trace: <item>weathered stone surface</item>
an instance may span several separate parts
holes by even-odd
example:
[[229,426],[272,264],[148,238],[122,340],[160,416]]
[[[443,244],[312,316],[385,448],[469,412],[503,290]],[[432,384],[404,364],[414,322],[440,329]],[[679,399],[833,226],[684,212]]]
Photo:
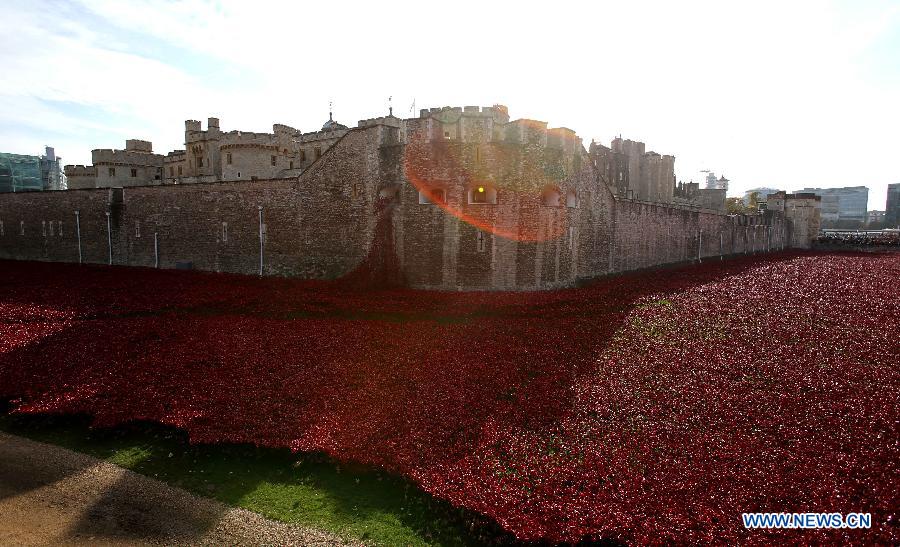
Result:
[[[392,117],[361,121],[357,129],[342,131],[318,158],[299,160],[299,152],[283,144],[297,138],[297,130],[276,124],[274,136],[219,132],[217,119],[209,119],[210,131],[200,131],[200,122],[186,122],[187,151],[166,156],[165,174],[179,166],[195,183],[0,195],[0,258],[78,262],[79,258],[76,212],[80,227],[82,261],[124,265],[171,268],[188,261],[198,270],[258,274],[262,247],[263,274],[335,279],[362,267],[391,268],[412,287],[448,290],[531,290],[570,286],[579,280],[622,271],[696,259],[808,245],[815,215],[809,209],[787,208],[755,216],[727,216],[720,210],[675,203],[667,186],[674,157],[643,154],[643,143],[618,141],[613,150],[594,144],[587,151],[573,131],[530,120],[509,121],[505,106],[427,109],[420,118],[402,120]],[[626,199],[631,182],[643,193],[659,195],[658,201]],[[299,175],[286,177],[283,162],[297,156]],[[147,154],[151,144],[133,140],[129,154]],[[313,144],[334,133],[309,135]],[[624,155],[629,147],[642,153],[637,159]],[[209,182],[225,174],[237,178],[241,180]],[[210,154],[201,169],[192,161]],[[373,257],[371,253],[390,253],[391,257]]]

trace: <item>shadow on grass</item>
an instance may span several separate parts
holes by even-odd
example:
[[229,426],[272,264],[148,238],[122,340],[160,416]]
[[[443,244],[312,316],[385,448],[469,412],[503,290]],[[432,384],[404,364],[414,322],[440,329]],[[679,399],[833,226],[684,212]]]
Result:
[[[151,422],[133,422],[112,428],[90,428],[91,418],[84,415],[8,414],[8,403],[0,400],[0,431],[84,453],[203,496],[216,499],[228,505],[246,508],[273,519],[328,530],[349,539],[391,545],[524,545],[489,518],[466,510],[459,509],[420,490],[410,481],[360,465],[339,464],[322,454],[292,454],[288,449],[271,449],[242,444],[189,444],[185,431]],[[615,542],[585,539],[577,545],[621,545]]]
[[337,463],[321,454],[292,454],[288,449],[270,449],[240,444],[190,444],[184,431],[150,422],[133,422],[112,428],[90,428],[91,417],[80,415],[30,415],[8,414],[5,404],[0,403],[0,431],[82,452],[167,483],[228,504],[249,509],[273,519],[329,530],[348,538],[384,544],[509,545],[517,542],[489,518],[456,508],[423,492],[407,480],[362,466]]

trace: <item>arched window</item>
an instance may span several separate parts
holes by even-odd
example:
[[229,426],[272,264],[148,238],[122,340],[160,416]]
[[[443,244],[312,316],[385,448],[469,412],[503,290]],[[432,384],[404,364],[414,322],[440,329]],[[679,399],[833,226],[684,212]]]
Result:
[[578,199],[577,194],[575,190],[569,190],[566,194],[566,206],[569,208],[576,208],[578,205]]
[[497,204],[497,190],[491,186],[482,184],[480,185],[474,185],[468,189],[468,204]]
[[446,203],[446,191],[442,188],[429,188],[419,191],[419,204]]
[[542,200],[542,205],[550,207],[558,207],[560,203],[561,196],[558,188],[554,186],[547,186],[542,192],[541,196]]

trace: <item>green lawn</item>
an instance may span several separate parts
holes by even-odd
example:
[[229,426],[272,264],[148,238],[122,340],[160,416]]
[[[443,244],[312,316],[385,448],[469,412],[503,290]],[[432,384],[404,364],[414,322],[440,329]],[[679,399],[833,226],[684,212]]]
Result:
[[321,455],[291,454],[288,450],[262,449],[247,445],[190,445],[184,432],[148,423],[131,424],[111,429],[90,429],[87,417],[8,415],[0,410],[0,429],[9,433],[61,446],[97,457],[133,471],[226,503],[251,510],[273,519],[306,525],[334,532],[346,538],[384,545],[471,545],[489,543],[507,543],[511,540],[495,524],[469,512],[459,510],[423,492],[406,480],[364,467],[340,465]]

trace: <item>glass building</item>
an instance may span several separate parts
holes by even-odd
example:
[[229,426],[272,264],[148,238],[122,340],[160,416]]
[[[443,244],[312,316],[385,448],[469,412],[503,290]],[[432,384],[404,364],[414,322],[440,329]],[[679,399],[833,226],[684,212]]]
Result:
[[900,223],[900,183],[893,183],[888,185],[885,215],[885,222],[892,227],[897,227]]
[[61,158],[57,157],[52,147],[45,147],[45,155],[40,156],[6,153],[0,153],[0,192],[15,192],[53,190],[66,190],[66,181],[64,173],[61,167]]
[[832,188],[804,188],[801,192],[810,192],[822,197],[822,221],[824,226],[832,225],[836,223],[858,223],[862,225],[867,221],[868,203],[868,188],[864,186]]

